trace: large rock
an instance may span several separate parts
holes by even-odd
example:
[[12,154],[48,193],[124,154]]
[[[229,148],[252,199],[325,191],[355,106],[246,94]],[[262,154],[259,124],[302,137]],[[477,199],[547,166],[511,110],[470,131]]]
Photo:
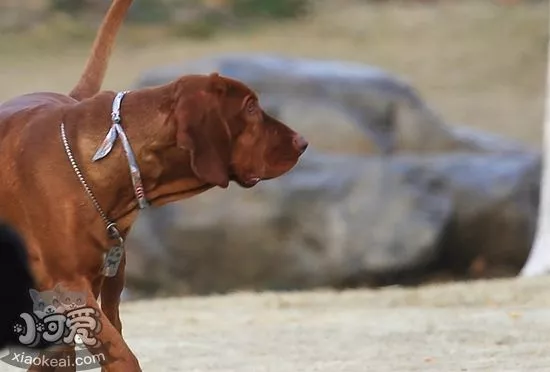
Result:
[[[306,136],[313,148],[306,153],[297,167],[286,176],[263,183],[248,191],[234,185],[228,190],[213,190],[189,200],[147,212],[140,217],[129,238],[128,287],[144,293],[177,294],[223,292],[241,289],[294,289],[331,286],[373,285],[423,282],[443,272],[454,278],[489,277],[517,274],[527,256],[535,229],[541,159],[514,143],[492,135],[447,125],[428,107],[408,84],[379,69],[351,63],[286,58],[267,55],[228,55],[203,59],[184,65],[160,68],[144,74],[136,86],[142,87],[166,83],[183,74],[217,72],[244,81],[260,93],[263,106]],[[365,157],[358,154],[398,154],[391,157]]]
[[224,292],[241,289],[295,289],[330,286],[417,282],[441,270],[450,271],[456,276],[512,275],[521,268],[530,246],[535,226],[540,165],[539,156],[532,154],[516,154],[374,157],[324,155],[308,150],[299,165],[286,176],[260,184],[247,191],[233,184],[228,190],[212,190],[191,199],[146,212],[139,219],[129,238],[127,276],[129,289],[151,294],[172,294]]
[[160,67],[144,73],[135,86],[142,87],[163,84],[174,80],[183,74],[219,72],[223,75],[244,81],[261,94],[261,100],[264,107],[302,133],[316,150],[348,154],[397,153],[425,153],[467,151],[496,152],[521,150],[521,146],[511,141],[475,130],[446,125],[442,119],[426,105],[416,91],[404,81],[378,68],[349,62],[298,59],[272,55],[254,54],[233,54],[209,57],[185,64]]

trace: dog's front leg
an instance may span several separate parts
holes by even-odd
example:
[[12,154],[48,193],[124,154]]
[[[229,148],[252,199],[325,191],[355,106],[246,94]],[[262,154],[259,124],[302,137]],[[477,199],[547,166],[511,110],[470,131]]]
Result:
[[98,341],[100,346],[86,344],[90,352],[95,355],[97,361],[101,363],[103,372],[141,372],[141,368],[137,359],[123,339],[118,329],[114,326],[101,309],[91,289],[89,289],[86,303],[90,312],[93,308],[93,313],[97,318],[100,325],[97,333],[93,331],[86,335],[89,341]]
[[122,334],[122,326],[119,311],[120,299],[125,283],[125,275],[126,253],[124,251],[118,271],[114,277],[106,277],[103,281],[101,292],[101,307],[104,313],[114,327]]

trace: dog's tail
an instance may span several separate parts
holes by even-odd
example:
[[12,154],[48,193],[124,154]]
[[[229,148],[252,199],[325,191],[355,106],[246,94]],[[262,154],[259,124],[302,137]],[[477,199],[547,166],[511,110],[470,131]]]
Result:
[[113,0],[111,5],[96,36],[88,61],[78,83],[68,95],[79,101],[93,96],[99,92],[105,76],[116,37],[128,10],[132,4],[132,0]]

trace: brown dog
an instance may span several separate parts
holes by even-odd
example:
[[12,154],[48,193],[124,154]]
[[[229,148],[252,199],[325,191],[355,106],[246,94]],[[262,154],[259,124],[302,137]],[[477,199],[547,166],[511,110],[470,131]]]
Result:
[[[102,327],[95,336],[104,345],[108,345],[111,358],[104,366],[104,371],[140,371],[139,363],[122,338],[119,311],[120,294],[124,286],[124,250],[119,257],[112,256],[113,248],[126,237],[138,212],[138,202],[146,198],[153,207],[187,198],[217,186],[226,188],[231,180],[244,187],[252,187],[260,181],[277,177],[292,169],[307,146],[307,142],[284,124],[269,116],[261,109],[256,94],[241,82],[212,74],[185,76],[174,82],[163,86],[129,92],[121,103],[122,124],[118,122],[116,101],[123,97],[112,92],[105,92],[80,102],[68,96],[54,93],[36,93],[19,97],[0,105],[0,164],[4,166],[0,180],[1,217],[13,224],[22,232],[27,243],[31,265],[39,290],[49,289],[58,283],[69,290],[87,292],[86,304],[97,310]],[[115,138],[109,128],[116,129],[121,140],[127,137],[131,150],[113,142]],[[73,95],[79,99],[94,90],[79,88]],[[111,260],[121,266],[102,271]],[[133,153],[136,161],[129,177],[128,164],[132,165]],[[96,301],[101,294],[101,309]]]

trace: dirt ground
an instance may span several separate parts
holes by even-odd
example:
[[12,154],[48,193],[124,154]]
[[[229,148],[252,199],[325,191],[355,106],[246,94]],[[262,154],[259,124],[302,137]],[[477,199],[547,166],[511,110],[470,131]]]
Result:
[[123,313],[126,336],[140,359],[145,371],[250,372],[276,371],[377,372],[418,371],[479,371],[518,372],[550,370],[550,298],[547,294],[550,287],[550,278],[538,279],[483,282],[434,286],[408,290],[396,288],[373,291],[364,290],[340,292],[321,291],[312,293],[274,294],[239,294],[207,298],[171,299],[152,302],[126,303]]
[[[550,297],[548,293],[550,282],[549,278],[483,281],[468,284],[435,285],[417,289],[388,288],[381,290],[357,290],[341,292],[323,291],[304,293],[241,293],[223,296],[171,299],[125,303],[122,310],[125,337],[139,358],[144,371],[159,372],[169,371],[188,372],[318,372],[384,372],[417,371],[449,372],[460,371],[522,372],[550,370]],[[17,369],[0,364],[0,371],[13,371]]]

